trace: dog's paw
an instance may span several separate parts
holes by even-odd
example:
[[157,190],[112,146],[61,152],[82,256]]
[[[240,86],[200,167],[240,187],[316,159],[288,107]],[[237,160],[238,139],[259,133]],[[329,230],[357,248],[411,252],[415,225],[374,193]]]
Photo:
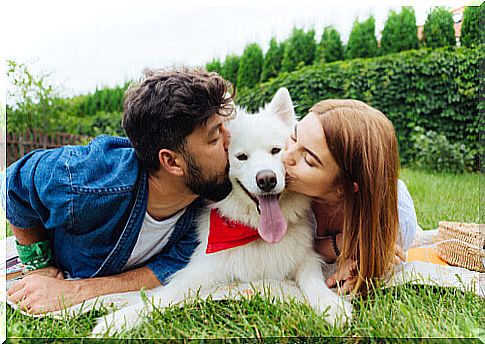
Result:
[[143,314],[144,306],[132,306],[130,307],[122,308],[121,310],[111,313],[97,320],[97,323],[92,332],[92,337],[109,337],[122,332],[133,328],[140,324],[143,318]]
[[[350,323],[352,319],[353,308],[351,303],[343,298],[338,297],[327,305],[326,318],[327,322],[336,327],[341,328]],[[330,308],[327,307],[330,306]]]
[[316,312],[320,314],[325,314],[325,318],[329,324],[341,328],[352,321],[352,314],[353,308],[351,303],[342,298],[335,295],[330,298],[326,297],[322,297],[318,298],[318,302],[312,305]]

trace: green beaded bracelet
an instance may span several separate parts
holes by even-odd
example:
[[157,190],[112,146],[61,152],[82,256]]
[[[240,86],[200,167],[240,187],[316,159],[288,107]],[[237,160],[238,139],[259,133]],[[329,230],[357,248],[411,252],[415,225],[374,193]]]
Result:
[[52,252],[49,241],[45,239],[45,241],[38,242],[28,245],[20,245],[16,240],[16,247],[19,254],[19,259],[23,264],[26,270],[35,270],[44,268],[49,266],[54,265],[54,261]]

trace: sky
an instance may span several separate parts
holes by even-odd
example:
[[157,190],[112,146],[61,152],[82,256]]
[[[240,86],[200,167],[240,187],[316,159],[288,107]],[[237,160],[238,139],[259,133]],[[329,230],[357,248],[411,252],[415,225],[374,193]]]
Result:
[[31,65],[34,71],[50,73],[49,79],[54,85],[61,86],[64,96],[93,92],[97,87],[114,86],[140,77],[144,67],[159,68],[183,65],[202,66],[213,58],[223,58],[230,53],[241,55],[247,43],[258,42],[265,52],[272,36],[280,42],[289,36],[293,27],[315,28],[318,41],[325,26],[332,25],[339,31],[345,44],[355,19],[361,21],[374,14],[376,20],[376,34],[379,38],[390,9],[399,10],[402,5],[414,5],[418,25],[423,25],[428,11],[434,4],[454,8],[470,3],[464,0],[434,1],[360,1],[340,0],[336,6],[334,1],[304,1],[245,0],[198,2],[182,0],[175,2],[148,1],[140,0],[136,2],[103,0],[67,1],[52,0],[36,1],[18,1],[8,2],[2,19],[3,45],[2,57]]

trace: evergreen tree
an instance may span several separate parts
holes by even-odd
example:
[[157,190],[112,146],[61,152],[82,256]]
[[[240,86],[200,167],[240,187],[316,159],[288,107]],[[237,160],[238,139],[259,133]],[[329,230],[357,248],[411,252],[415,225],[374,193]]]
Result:
[[397,14],[395,11],[391,10],[384,27],[381,40],[381,54],[385,54],[394,53],[406,50],[417,49],[418,44],[416,18],[414,9],[411,7],[402,7],[401,12]]
[[96,112],[96,99],[94,94],[91,96],[89,96],[87,104],[87,111],[86,111],[88,116],[94,116]]
[[109,97],[109,106],[107,110],[104,111],[111,112],[118,112],[120,107],[120,100],[119,95],[121,90],[121,86],[116,86],[114,89],[110,90]]
[[219,59],[215,59],[215,57],[212,61],[206,64],[205,69],[209,72],[214,72],[212,71],[219,73],[221,72],[221,64]]
[[106,111],[108,105],[108,101],[109,93],[108,89],[104,88],[100,90],[99,91],[98,93],[99,105],[97,110]]
[[373,57],[377,55],[377,41],[375,35],[375,20],[373,16],[372,16],[365,21],[360,23],[356,20],[351,31],[347,45],[345,54],[347,59]]
[[270,46],[268,50],[265,55],[261,77],[261,82],[267,81],[271,78],[276,77],[279,73],[281,69],[281,65],[284,53],[284,43],[278,44],[275,38],[273,37],[270,42]]
[[125,84],[125,86],[121,87],[120,88],[117,93],[117,107],[115,111],[120,113],[123,112],[124,98],[124,94],[129,85],[130,84]]
[[305,39],[306,52],[304,56],[305,57],[303,61],[305,66],[306,65],[312,65],[314,62],[316,54],[317,46],[317,44],[315,38],[315,31],[316,30],[312,29],[307,32],[305,36],[306,40]]
[[313,64],[316,52],[315,31],[310,29],[307,33],[302,29],[294,28],[292,34],[288,40],[287,40],[284,54],[282,62],[282,70],[289,72],[293,71],[303,66]]
[[[461,28],[461,34],[460,41],[462,46],[469,46],[480,43],[480,29],[479,31],[480,23],[480,13],[483,19],[485,14],[484,12],[485,6],[483,2],[480,6],[470,6],[466,7],[463,16],[463,20]],[[483,37],[482,40],[483,43]]]
[[429,13],[425,22],[423,30],[423,41],[426,46],[433,48],[448,46],[455,46],[456,42],[454,28],[454,24],[451,12],[444,7],[435,7]]
[[324,30],[319,44],[317,48],[317,53],[316,62],[321,63],[325,62],[328,63],[345,59],[344,58],[344,48],[341,39],[340,35],[336,29],[330,26],[324,28]]
[[263,54],[261,49],[257,43],[253,43],[248,45],[247,45],[241,57],[239,67],[238,73],[237,86],[240,88],[248,87],[249,88],[256,86],[258,84],[262,70],[263,62],[264,61]]
[[226,56],[225,60],[222,66],[221,75],[227,80],[229,80],[235,87],[237,84],[238,72],[240,60],[238,56],[236,55],[229,55],[227,56]]
[[283,66],[283,61],[285,54],[286,49],[288,41],[286,40],[281,42],[280,42],[278,46],[279,50],[279,53],[281,57],[281,60],[278,73],[280,73],[284,71]]

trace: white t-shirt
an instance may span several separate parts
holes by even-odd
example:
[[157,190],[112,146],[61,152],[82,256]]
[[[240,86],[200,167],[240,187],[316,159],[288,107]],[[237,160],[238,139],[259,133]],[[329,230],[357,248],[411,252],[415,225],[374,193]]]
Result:
[[143,264],[155,255],[161,252],[168,241],[175,228],[177,221],[184,213],[186,209],[185,208],[171,217],[161,221],[158,221],[154,219],[146,212],[141,229],[134,248],[128,260],[123,269],[124,270],[128,270],[136,266]]

